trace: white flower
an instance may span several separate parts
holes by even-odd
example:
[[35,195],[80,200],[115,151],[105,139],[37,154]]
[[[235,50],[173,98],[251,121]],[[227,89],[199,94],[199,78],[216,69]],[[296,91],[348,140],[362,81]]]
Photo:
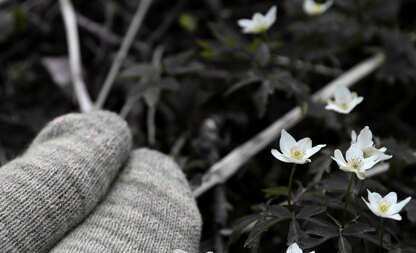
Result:
[[331,158],[336,161],[340,169],[347,172],[351,172],[356,173],[357,177],[362,180],[366,178],[366,170],[372,168],[377,162],[374,160],[378,157],[371,157],[365,158],[363,153],[355,143],[346,151],[346,161],[344,158],[340,150],[336,149],[334,152],[334,157]]
[[390,155],[385,154],[386,150],[387,150],[385,147],[378,149],[374,146],[373,137],[372,133],[368,126],[367,126],[361,130],[358,136],[357,135],[355,131],[352,131],[351,136],[351,140],[352,138],[351,144],[357,144],[358,148],[363,152],[365,158],[376,156],[376,162],[387,160],[393,157]]
[[402,220],[402,217],[398,214],[411,199],[411,196],[402,201],[397,204],[397,193],[393,192],[388,193],[384,198],[379,194],[375,192],[371,193],[368,189],[368,198],[369,202],[362,198],[368,207],[375,215],[380,217],[393,219],[396,220]]
[[[297,243],[294,243],[290,245],[287,250],[286,253],[303,253],[303,252],[300,248]],[[315,251],[311,251],[313,252],[309,252],[311,253],[315,253]]]
[[352,111],[352,109],[362,102],[363,101],[363,97],[358,97],[356,93],[355,92],[351,92],[346,86],[341,85],[337,85],[336,87],[335,94],[335,100],[329,100],[327,105],[325,108],[328,110],[332,110],[338,112],[338,113],[347,114]]
[[325,144],[318,145],[312,148],[312,140],[309,138],[303,138],[297,142],[291,135],[284,130],[283,129],[281,133],[280,144],[280,149],[282,153],[275,149],[271,150],[272,155],[279,160],[284,162],[289,163],[303,164],[307,162],[312,162],[309,158],[316,153],[322,148],[326,146]]
[[304,0],[303,7],[304,12],[308,15],[313,16],[314,16],[322,14],[328,10],[333,4],[333,0],[328,0],[324,3],[317,3],[313,0]]
[[276,19],[277,8],[278,7],[274,6],[266,13],[268,14],[264,15],[260,13],[255,13],[252,18],[253,19],[242,19],[238,20],[238,25],[243,28],[243,33],[248,33],[257,34],[262,33],[266,31],[272,26]]

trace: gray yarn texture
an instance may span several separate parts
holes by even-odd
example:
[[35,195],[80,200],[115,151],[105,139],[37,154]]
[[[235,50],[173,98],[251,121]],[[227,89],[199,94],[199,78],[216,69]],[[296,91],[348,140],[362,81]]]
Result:
[[115,114],[100,111],[86,114],[71,114],[58,118],[46,126],[36,138],[24,154],[0,168],[0,253],[30,253],[47,252],[67,233],[87,217],[106,193],[121,167],[127,159],[131,148],[131,136],[127,124]]
[[194,199],[189,188],[188,183],[179,167],[169,158],[163,154],[145,149],[132,152],[128,164],[124,167],[111,188],[109,193],[100,204],[84,222],[76,228],[53,248],[52,253],[67,253],[71,252],[82,253],[100,252],[113,253],[171,253],[176,249],[181,249],[191,253],[197,253],[201,230],[201,218]]

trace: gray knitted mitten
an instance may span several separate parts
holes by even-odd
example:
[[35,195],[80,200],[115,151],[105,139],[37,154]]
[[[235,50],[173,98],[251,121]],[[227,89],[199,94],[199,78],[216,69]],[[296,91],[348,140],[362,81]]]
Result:
[[41,132],[23,155],[0,168],[0,252],[35,253],[46,252],[51,248],[70,230],[82,221],[90,213],[107,191],[118,171],[129,156],[131,145],[131,137],[130,132],[125,122],[114,114],[106,112],[93,112],[88,114],[72,114],[58,118],[52,122]]
[[201,229],[201,218],[194,199],[191,194],[188,184],[183,174],[176,164],[168,157],[157,152],[144,149],[132,152],[129,162],[122,170],[108,194],[100,204],[87,219],[54,247],[52,253],[99,253],[103,252],[110,253],[171,253],[176,249],[181,249],[191,253],[197,253]]

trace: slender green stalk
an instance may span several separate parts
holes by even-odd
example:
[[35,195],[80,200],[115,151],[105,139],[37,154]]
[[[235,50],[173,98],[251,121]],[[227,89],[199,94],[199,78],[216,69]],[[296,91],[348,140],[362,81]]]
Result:
[[359,190],[357,194],[357,197],[362,195],[362,192],[364,187],[364,183],[365,179],[364,180],[360,180],[360,185]]
[[354,173],[350,173],[351,175],[349,181],[346,197],[343,211],[342,222],[342,227],[346,226],[345,225],[346,214],[349,202],[350,195],[352,184],[354,177]]
[[270,40],[269,35],[268,37],[267,31],[264,31],[262,34],[265,42],[268,44],[269,44]]
[[380,241],[379,246],[380,244],[379,251],[380,253],[382,252],[383,246],[384,229],[384,220],[381,216],[380,218],[380,229],[379,227],[380,233]]
[[292,170],[290,175],[288,187],[288,207],[291,212],[292,210],[292,204],[291,206],[292,198],[292,188],[294,176],[296,168],[296,164],[293,164]]

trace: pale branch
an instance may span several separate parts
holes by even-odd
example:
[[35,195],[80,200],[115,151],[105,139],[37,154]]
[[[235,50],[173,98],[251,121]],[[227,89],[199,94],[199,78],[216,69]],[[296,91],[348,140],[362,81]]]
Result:
[[70,70],[71,76],[72,81],[81,112],[87,112],[92,110],[93,106],[92,102],[84,83],[82,76],[82,65],[81,61],[79,39],[77,27],[76,20],[75,12],[70,0],[59,0],[61,10],[65,26],[69,55]]
[[[193,196],[198,197],[217,184],[223,183],[236,173],[241,166],[273,141],[277,139],[280,134],[282,129],[288,129],[292,127],[302,120],[303,116],[301,108],[297,106],[284,115],[264,130],[245,143],[236,148],[222,159],[213,165],[203,177],[202,184],[193,191]],[[371,73],[383,64],[385,57],[383,54],[376,54],[376,55],[362,62],[344,73],[317,92],[312,96],[316,100],[327,101],[334,93],[336,86],[340,84],[347,86],[352,86],[358,81]]]
[[123,40],[122,44],[114,60],[113,61],[107,76],[102,87],[95,105],[96,108],[102,108],[106,100],[110,90],[116,78],[124,60],[130,48],[137,33],[140,28],[144,18],[153,0],[141,0],[136,12],[131,23],[129,27],[126,35]]

